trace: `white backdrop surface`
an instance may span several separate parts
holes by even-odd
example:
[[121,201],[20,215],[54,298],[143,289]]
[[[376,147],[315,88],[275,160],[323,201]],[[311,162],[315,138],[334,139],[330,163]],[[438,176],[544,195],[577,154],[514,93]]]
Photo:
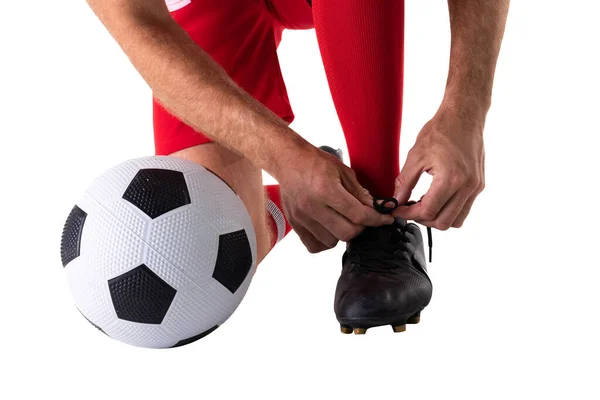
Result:
[[[302,398],[511,399],[554,398],[597,399],[600,351],[598,229],[600,71],[598,5],[593,1],[513,0],[497,74],[493,103],[486,126],[487,186],[462,229],[434,233],[434,263],[429,266],[435,294],[420,323],[403,333],[394,335],[389,327],[373,329],[363,336],[341,335],[333,311],[333,297],[343,246],[319,255],[309,255],[293,233],[260,266],[245,300],[230,320],[209,337],[187,347],[163,351],[134,348],[105,337],[88,324],[75,309],[60,265],[59,244],[62,224],[74,202],[93,177],[125,159],[153,154],[150,91],[84,2],[34,1],[5,3],[0,15],[0,126],[3,153],[0,158],[1,312],[0,398],[122,399],[233,398],[290,399]],[[447,72],[449,33],[446,4],[443,0],[407,1],[405,105],[401,151],[403,159],[421,127],[434,113],[442,95]],[[313,143],[344,147],[343,137],[327,87],[314,31],[286,32],[279,54],[296,118],[293,127]]]

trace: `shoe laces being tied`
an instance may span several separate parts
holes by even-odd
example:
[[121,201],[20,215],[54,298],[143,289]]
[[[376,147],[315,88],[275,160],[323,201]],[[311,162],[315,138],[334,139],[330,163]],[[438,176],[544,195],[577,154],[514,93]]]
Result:
[[[372,240],[375,238],[370,238],[369,242],[373,242],[368,247],[374,251],[366,252],[367,260],[361,257],[361,264],[372,262],[370,255],[377,257],[383,261],[387,261],[388,263],[409,249],[405,245],[410,242],[406,235],[406,226],[407,222],[397,217],[396,221],[393,225],[386,226],[384,231],[391,232],[387,243],[381,240]],[[373,202],[374,209],[383,214],[391,214],[398,206],[398,201],[394,198],[375,198]],[[431,227],[426,227],[428,239],[429,261],[432,262],[432,251],[433,243]],[[410,201],[404,204],[408,206],[418,203],[415,201]]]

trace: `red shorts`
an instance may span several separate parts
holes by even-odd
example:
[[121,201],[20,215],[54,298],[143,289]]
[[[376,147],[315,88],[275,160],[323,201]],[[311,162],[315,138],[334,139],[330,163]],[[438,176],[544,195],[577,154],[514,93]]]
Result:
[[[312,9],[306,0],[166,0],[172,16],[197,44],[222,66],[236,83],[276,114],[289,123],[294,117],[280,69],[276,51],[284,29],[309,29],[313,27]],[[212,141],[169,114],[155,99],[153,105],[153,115],[156,155],[167,155],[186,148]]]

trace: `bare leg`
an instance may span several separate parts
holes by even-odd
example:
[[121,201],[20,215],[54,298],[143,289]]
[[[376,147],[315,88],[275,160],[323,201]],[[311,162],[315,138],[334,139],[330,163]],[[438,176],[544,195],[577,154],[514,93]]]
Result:
[[257,242],[257,264],[261,262],[270,250],[272,240],[267,220],[267,215],[265,207],[265,194],[262,182],[262,171],[256,167],[247,159],[235,153],[216,143],[209,143],[201,145],[190,147],[171,154],[171,155],[198,163],[214,172],[232,187],[244,203],[253,223]]

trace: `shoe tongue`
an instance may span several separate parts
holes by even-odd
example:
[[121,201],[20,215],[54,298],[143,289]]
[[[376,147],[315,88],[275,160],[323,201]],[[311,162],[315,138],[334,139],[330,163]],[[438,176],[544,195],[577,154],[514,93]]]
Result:
[[381,227],[373,228],[369,228],[365,231],[367,238],[367,240],[371,240],[388,244],[396,243],[401,240],[403,235],[402,230],[406,225],[406,221],[396,217],[395,223],[391,225],[386,225]]
[[404,230],[406,226],[406,221],[398,218],[397,217],[395,223],[390,226],[394,228],[389,230],[391,231],[390,238],[390,242],[394,243],[398,243],[399,241],[403,241],[404,235]]
[[397,225],[403,228],[407,225],[407,221],[401,218],[397,217],[395,217],[395,224],[393,225]]

